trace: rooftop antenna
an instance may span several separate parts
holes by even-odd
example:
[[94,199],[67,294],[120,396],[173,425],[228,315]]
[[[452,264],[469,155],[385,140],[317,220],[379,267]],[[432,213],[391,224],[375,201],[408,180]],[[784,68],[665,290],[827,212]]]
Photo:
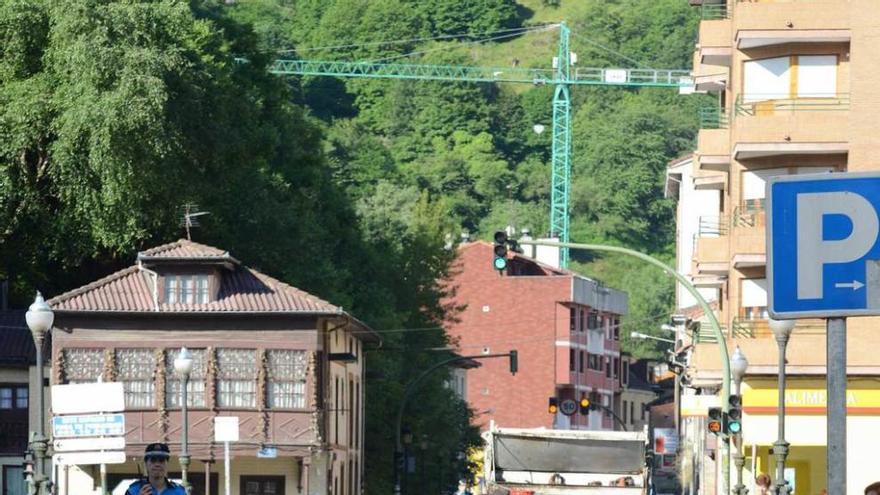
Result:
[[184,214],[180,226],[185,228],[187,240],[191,240],[191,228],[200,227],[197,217],[210,214],[206,211],[194,211],[198,209],[198,204],[188,203],[184,205]]

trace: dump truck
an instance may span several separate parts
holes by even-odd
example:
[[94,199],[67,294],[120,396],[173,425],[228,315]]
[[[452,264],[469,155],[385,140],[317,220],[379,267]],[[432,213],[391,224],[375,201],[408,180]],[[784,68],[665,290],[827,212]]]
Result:
[[486,442],[484,462],[484,478],[488,494],[537,495],[647,495],[651,464],[647,456],[648,439],[646,431],[636,432],[500,428],[493,425],[482,435]]

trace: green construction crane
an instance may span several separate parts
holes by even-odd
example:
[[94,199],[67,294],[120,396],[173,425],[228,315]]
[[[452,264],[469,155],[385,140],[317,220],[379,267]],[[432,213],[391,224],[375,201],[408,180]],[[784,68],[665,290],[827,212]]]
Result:
[[[555,84],[552,130],[552,173],[550,235],[565,243],[569,242],[569,202],[571,182],[571,112],[570,85],[585,85],[637,87],[679,87],[691,85],[689,71],[683,70],[630,69],[620,68],[572,68],[572,54],[569,48],[570,30],[561,22],[558,55],[554,59],[554,69],[500,68],[368,62],[297,60],[275,60],[270,67],[269,72],[280,75],[299,75],[447,81],[464,82],[548,84]],[[569,260],[569,248],[563,247],[560,252],[560,267],[567,268]]]

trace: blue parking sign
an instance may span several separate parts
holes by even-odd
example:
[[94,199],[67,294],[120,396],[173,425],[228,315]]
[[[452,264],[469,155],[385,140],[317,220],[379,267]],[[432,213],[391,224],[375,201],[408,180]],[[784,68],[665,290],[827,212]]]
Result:
[[772,318],[827,317],[880,315],[880,217],[880,173],[826,173],[771,177],[767,184],[767,204],[768,210],[766,227],[768,294],[768,310]]

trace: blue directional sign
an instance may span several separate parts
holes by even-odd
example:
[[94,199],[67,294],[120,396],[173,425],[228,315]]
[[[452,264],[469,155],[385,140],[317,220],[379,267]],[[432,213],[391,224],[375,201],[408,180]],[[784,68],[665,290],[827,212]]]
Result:
[[880,315],[880,218],[880,173],[828,173],[772,177],[767,182],[767,238],[768,310],[772,318],[828,317]]
[[53,438],[67,438],[101,436],[116,436],[125,434],[124,414],[114,414],[79,415],[63,416],[57,416],[53,417]]

